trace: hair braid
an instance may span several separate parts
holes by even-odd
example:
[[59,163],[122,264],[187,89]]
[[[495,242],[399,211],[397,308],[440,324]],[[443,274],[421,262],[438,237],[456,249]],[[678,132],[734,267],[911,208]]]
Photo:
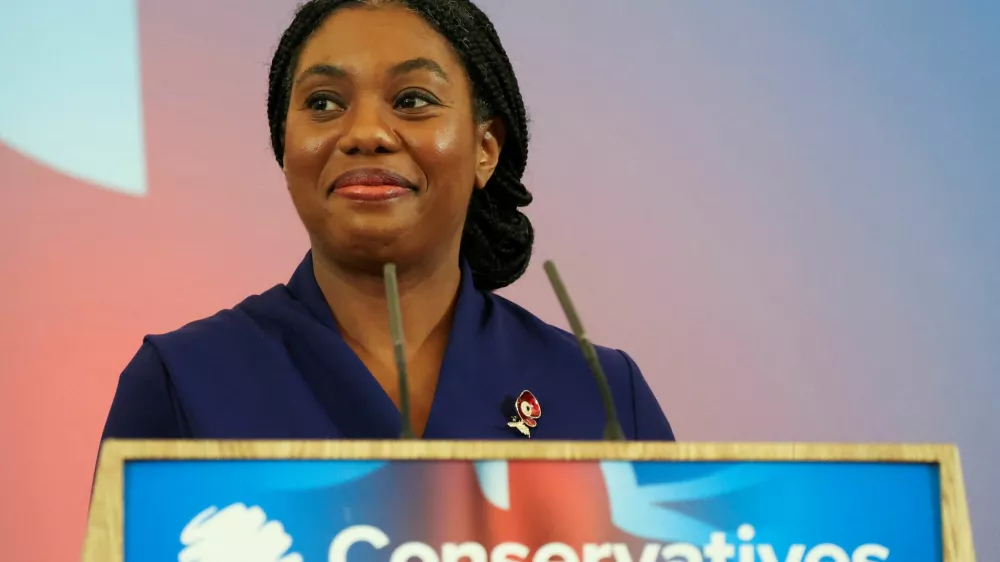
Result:
[[325,19],[330,14],[342,4],[348,3],[342,0],[332,1],[311,1],[299,6],[292,22],[283,34],[273,56],[269,74],[268,102],[267,107],[272,149],[279,164],[283,166],[284,146],[284,131],[293,77],[298,57],[306,41]]
[[[419,14],[447,39],[462,60],[470,80],[478,120],[500,119],[505,128],[506,136],[496,170],[484,188],[474,190],[470,201],[461,244],[461,254],[471,267],[475,287],[488,291],[509,286],[524,273],[530,260],[534,238],[533,226],[519,208],[530,204],[532,197],[521,181],[527,162],[529,136],[527,115],[513,68],[490,19],[469,0],[395,0]],[[297,59],[306,41],[325,19],[337,9],[349,5],[388,3],[371,0],[310,0],[298,8],[293,22],[283,34],[272,60],[269,78],[268,111],[272,148],[279,164],[283,164],[285,122]]]

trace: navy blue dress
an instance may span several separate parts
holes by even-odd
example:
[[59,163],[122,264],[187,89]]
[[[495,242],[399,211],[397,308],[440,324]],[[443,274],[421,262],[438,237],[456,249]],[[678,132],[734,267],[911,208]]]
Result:
[[[279,285],[215,315],[166,334],[148,336],[121,375],[102,437],[107,438],[257,439],[373,439],[398,437],[401,425],[400,412],[357,356],[339,335],[335,321],[315,279],[311,254],[307,254],[287,285]],[[452,328],[424,435],[425,439],[524,439],[523,435],[506,424],[514,414],[514,400],[525,389],[537,396],[542,413],[531,439],[600,440],[603,434],[604,413],[598,388],[573,335],[546,323],[519,306],[495,294],[475,290],[469,268],[464,267]],[[610,382],[621,426],[629,439],[673,441],[673,431],[635,362],[623,351],[598,346],[598,355]]]

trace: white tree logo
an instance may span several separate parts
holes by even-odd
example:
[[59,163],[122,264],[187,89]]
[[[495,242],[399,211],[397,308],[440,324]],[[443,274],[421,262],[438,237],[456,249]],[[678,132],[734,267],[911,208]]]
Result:
[[265,512],[258,506],[248,507],[240,502],[220,510],[214,506],[203,511],[188,523],[181,533],[180,540],[184,547],[178,556],[178,562],[303,562],[300,554],[288,552],[292,545],[292,539],[279,521],[268,521]]

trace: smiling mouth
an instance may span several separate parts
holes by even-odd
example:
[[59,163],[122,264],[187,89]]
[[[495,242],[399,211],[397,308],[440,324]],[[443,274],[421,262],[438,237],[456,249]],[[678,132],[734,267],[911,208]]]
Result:
[[386,201],[398,198],[415,193],[408,188],[392,185],[351,185],[339,188],[333,190],[333,194],[339,196],[358,201]]
[[381,169],[362,169],[350,171],[340,175],[334,182],[330,189],[329,194],[338,196],[357,201],[388,201],[413,194],[418,190],[414,184],[399,174]]

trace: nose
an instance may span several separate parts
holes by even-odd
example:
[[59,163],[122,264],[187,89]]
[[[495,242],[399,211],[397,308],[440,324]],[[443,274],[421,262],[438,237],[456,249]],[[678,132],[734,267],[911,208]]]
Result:
[[338,150],[347,155],[369,155],[393,153],[400,149],[400,140],[388,121],[384,105],[380,100],[356,100],[349,110],[345,120],[346,129],[338,141],[337,146]]

